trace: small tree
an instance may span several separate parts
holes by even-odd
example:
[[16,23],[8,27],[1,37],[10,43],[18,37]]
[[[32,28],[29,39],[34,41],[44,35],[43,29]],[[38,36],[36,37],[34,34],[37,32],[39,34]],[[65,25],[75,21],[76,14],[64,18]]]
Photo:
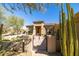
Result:
[[18,17],[14,16],[9,16],[8,19],[8,25],[11,26],[12,26],[15,31],[15,33],[16,31],[18,35],[18,32],[20,29],[24,24],[24,20]]

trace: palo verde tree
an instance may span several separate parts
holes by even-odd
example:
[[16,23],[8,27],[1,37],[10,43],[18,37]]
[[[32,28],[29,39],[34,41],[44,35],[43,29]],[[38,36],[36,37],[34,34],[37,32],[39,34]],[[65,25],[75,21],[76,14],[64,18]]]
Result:
[[[32,11],[37,10],[41,11],[42,12],[46,11],[45,10],[45,5],[47,4],[37,3],[14,3],[16,4],[12,3],[10,4],[8,3],[4,4],[1,4],[6,10],[12,12],[10,13],[14,13],[14,11],[19,10],[24,11],[25,14],[29,14],[28,13],[32,14]],[[28,11],[26,10],[29,9]]]
[[8,20],[7,21],[9,26],[13,27],[13,28],[17,34],[18,34],[18,33],[20,29],[24,24],[24,20],[22,18],[15,16],[8,16]]

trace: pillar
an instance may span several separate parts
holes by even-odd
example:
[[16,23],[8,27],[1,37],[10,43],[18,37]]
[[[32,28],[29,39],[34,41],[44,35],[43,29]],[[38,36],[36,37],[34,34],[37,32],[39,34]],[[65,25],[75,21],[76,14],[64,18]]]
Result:
[[47,49],[48,53],[52,53],[56,52],[56,40],[55,36],[50,35],[46,36],[48,37],[47,40],[48,41],[47,44]]
[[44,27],[44,24],[42,24],[41,29],[41,34],[45,35],[46,33],[46,31]]
[[34,25],[33,27],[33,35],[37,34],[36,33],[36,30]]

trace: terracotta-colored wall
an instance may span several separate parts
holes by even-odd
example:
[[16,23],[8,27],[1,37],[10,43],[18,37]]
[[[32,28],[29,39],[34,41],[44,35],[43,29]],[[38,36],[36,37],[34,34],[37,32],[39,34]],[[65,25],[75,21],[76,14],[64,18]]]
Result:
[[49,53],[57,52],[56,51],[56,40],[55,36],[49,35],[48,36],[47,42],[48,40],[47,44],[47,48]]

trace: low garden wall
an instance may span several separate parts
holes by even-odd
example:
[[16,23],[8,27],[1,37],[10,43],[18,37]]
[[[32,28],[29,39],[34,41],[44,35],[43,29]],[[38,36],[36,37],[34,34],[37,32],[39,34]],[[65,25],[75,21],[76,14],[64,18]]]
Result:
[[4,42],[0,42],[0,50],[4,50],[15,51],[17,52],[22,51],[22,42],[14,42],[6,41]]
[[[32,43],[31,38],[28,38],[26,36],[24,41],[23,40],[15,41],[17,40],[12,41],[8,40],[5,41],[5,40],[0,41],[0,53],[2,51],[17,52],[23,52],[23,48],[24,48],[24,52],[26,52],[30,51],[31,53],[32,49]],[[23,39],[24,39],[24,38],[23,37]],[[23,44],[24,43],[24,46]],[[4,52],[2,52],[2,53],[3,53]]]

